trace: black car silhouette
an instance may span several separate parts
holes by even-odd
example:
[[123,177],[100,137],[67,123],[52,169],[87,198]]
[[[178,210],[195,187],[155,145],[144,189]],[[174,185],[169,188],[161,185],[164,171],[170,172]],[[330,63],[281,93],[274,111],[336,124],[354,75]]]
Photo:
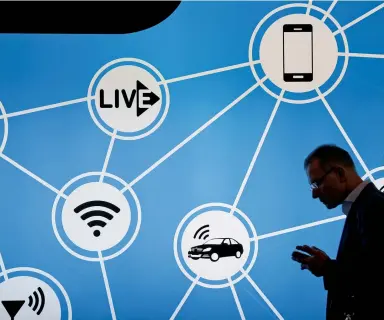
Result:
[[221,257],[229,257],[233,256],[239,259],[243,253],[243,248],[242,244],[231,238],[213,238],[201,245],[195,246],[190,249],[188,253],[188,257],[195,260],[202,259],[209,259],[214,262],[218,261]]

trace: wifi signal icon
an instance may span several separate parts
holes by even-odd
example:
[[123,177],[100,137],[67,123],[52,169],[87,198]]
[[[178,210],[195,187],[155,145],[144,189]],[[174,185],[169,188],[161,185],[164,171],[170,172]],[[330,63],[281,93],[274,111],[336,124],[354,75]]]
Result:
[[[105,201],[99,200],[93,200],[95,201],[90,201],[83,203],[75,208],[74,211],[75,213],[79,213],[89,208],[96,207],[103,207],[109,209],[115,213],[117,213],[121,210],[117,206],[111,203]],[[80,216],[83,221],[89,220],[90,218],[97,217],[102,217],[110,221],[115,217],[111,213],[101,210],[93,210],[84,213]],[[87,225],[91,228],[97,227],[101,227],[101,228],[105,227],[107,223],[104,221],[99,219],[95,219],[88,222]],[[93,235],[98,238],[101,234],[100,230],[97,229],[93,231]]]
[[193,238],[196,239],[198,238],[200,241],[201,239],[206,240],[209,236],[209,225],[205,225],[201,227],[200,227],[195,233]]
[[40,315],[44,308],[45,304],[45,296],[43,291],[39,286],[29,297],[28,306],[38,315]]

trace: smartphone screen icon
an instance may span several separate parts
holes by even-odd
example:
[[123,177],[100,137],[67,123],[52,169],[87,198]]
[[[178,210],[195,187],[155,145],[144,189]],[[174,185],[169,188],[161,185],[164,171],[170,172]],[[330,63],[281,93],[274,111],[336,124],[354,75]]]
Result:
[[283,27],[283,77],[285,82],[309,82],[313,80],[313,28],[311,24],[285,24]]

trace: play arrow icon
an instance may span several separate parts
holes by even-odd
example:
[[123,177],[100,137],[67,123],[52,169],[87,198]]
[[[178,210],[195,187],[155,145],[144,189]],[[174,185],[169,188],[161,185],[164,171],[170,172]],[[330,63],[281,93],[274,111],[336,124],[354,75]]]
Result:
[[[147,98],[143,101],[140,101],[139,97],[140,97],[139,93],[138,96],[136,100],[137,108],[137,117],[140,117],[144,112],[148,110],[148,107],[142,107],[139,105],[148,105],[152,106],[160,100],[160,97],[155,94],[155,93],[151,91],[149,92],[145,92],[143,95],[144,98]],[[148,90],[148,89],[144,84],[137,80],[137,92],[138,94],[140,90]]]

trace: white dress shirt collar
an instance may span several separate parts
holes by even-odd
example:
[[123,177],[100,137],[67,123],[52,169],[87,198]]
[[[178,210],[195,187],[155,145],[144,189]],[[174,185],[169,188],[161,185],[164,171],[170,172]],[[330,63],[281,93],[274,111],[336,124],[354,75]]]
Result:
[[354,202],[360,194],[361,192],[366,186],[369,182],[370,181],[364,181],[358,185],[347,197],[344,201],[342,205],[342,210],[345,215],[347,215],[349,212]]

